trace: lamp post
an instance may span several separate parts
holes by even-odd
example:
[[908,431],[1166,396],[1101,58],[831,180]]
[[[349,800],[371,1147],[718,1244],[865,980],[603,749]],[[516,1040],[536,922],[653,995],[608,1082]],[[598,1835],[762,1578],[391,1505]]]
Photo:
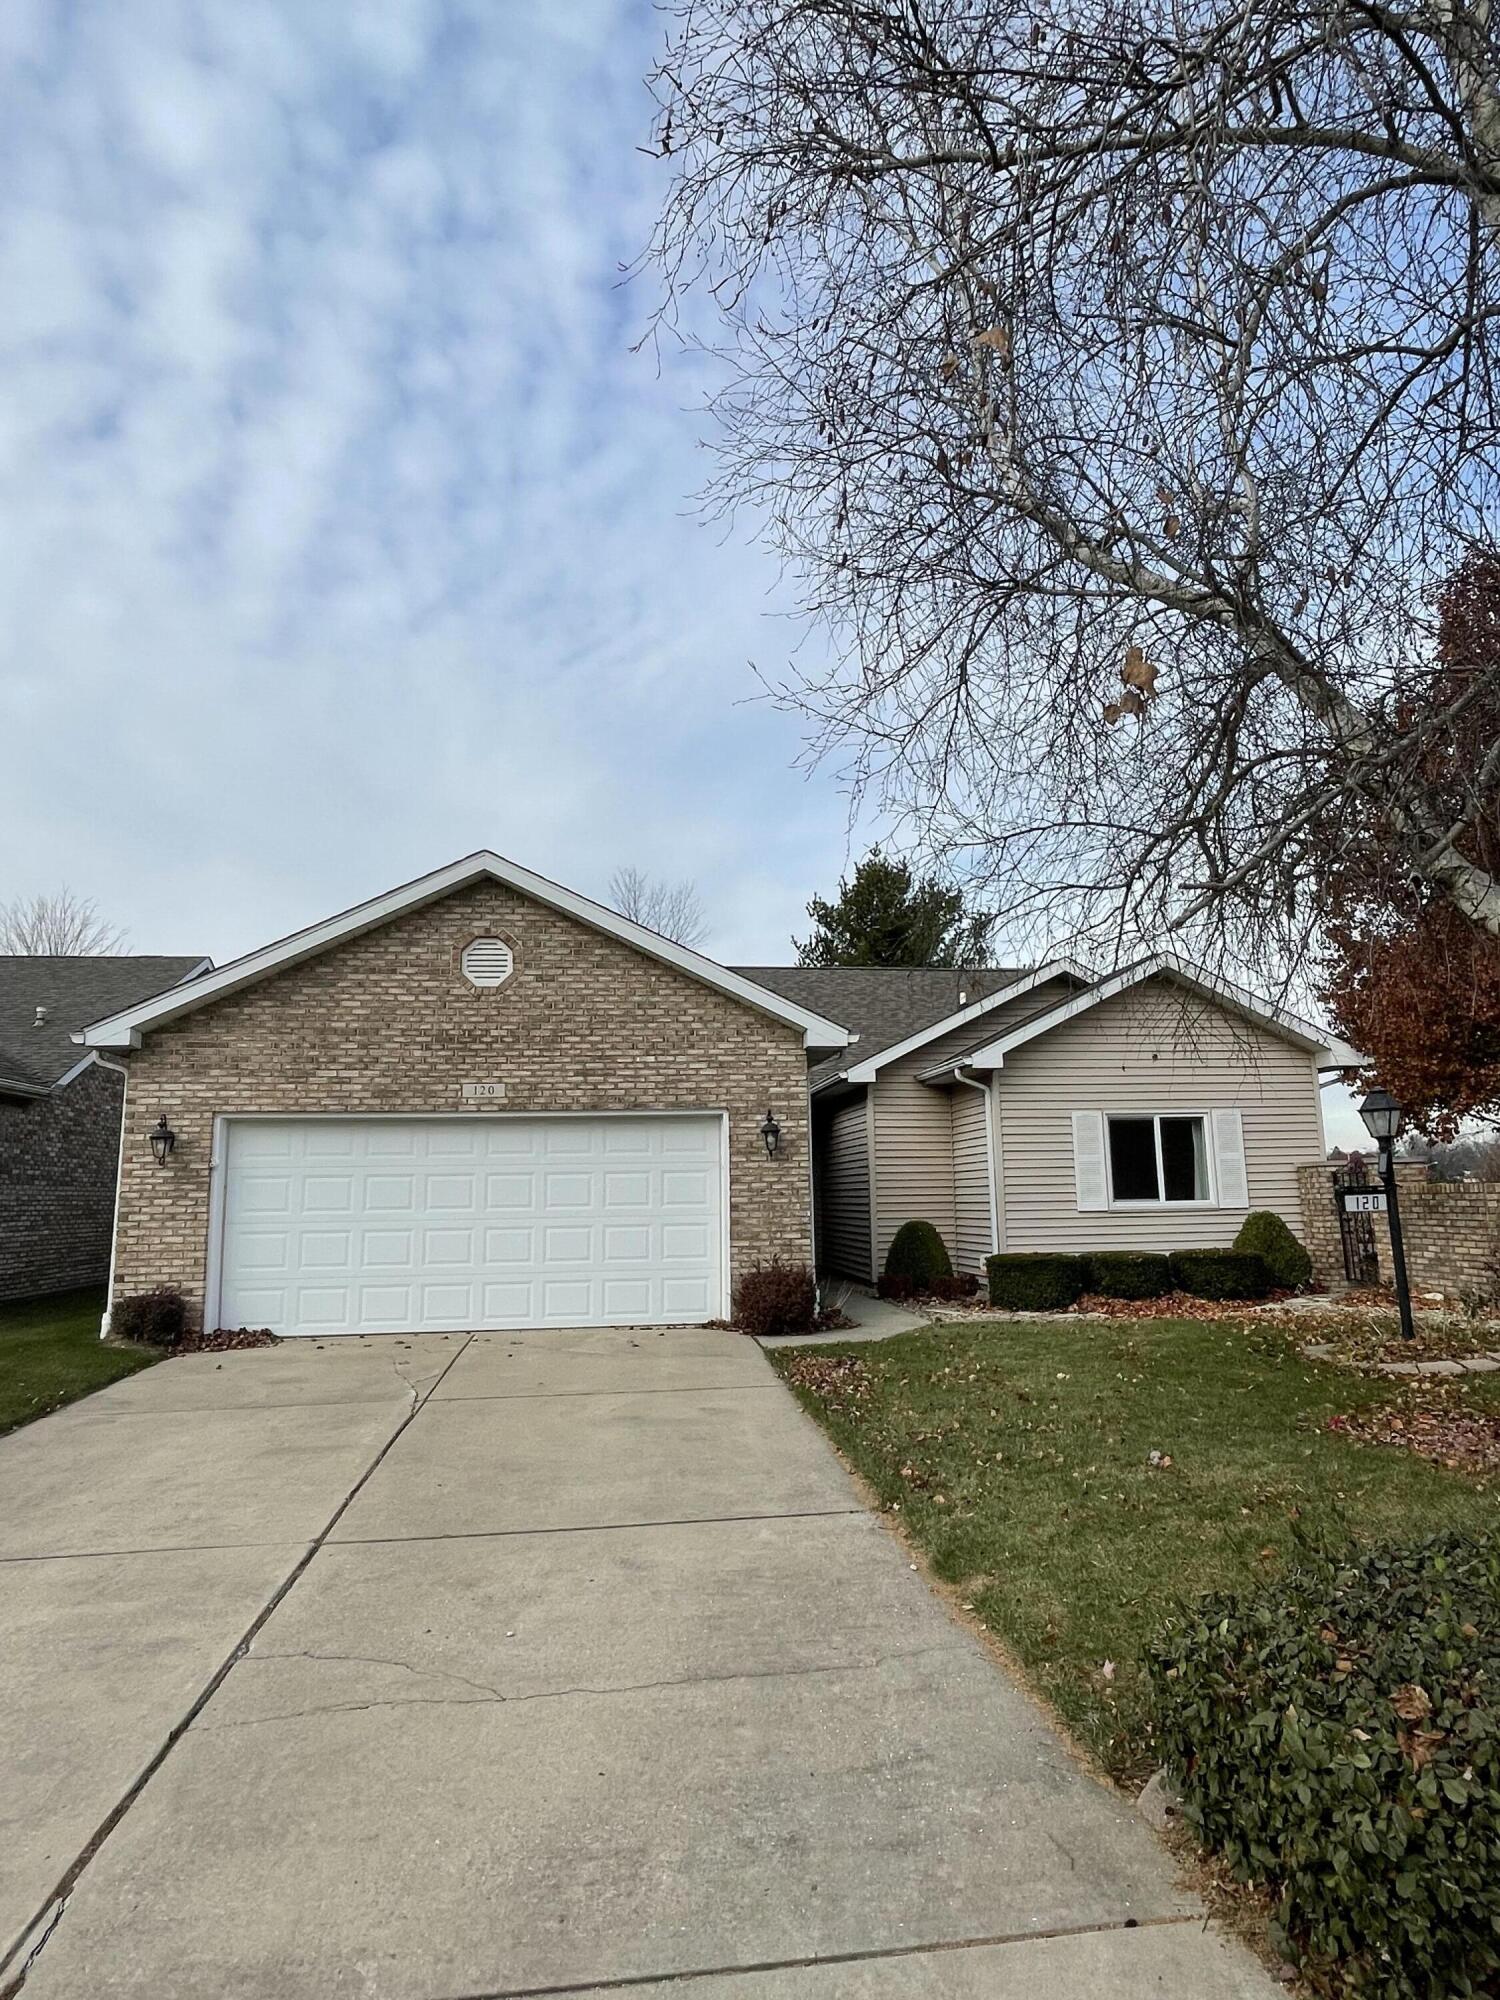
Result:
[[1388,1091],[1378,1088],[1366,1096],[1360,1107],[1361,1120],[1377,1143],[1379,1172],[1387,1198],[1388,1221],[1402,1337],[1411,1341],[1415,1336],[1399,1208],[1398,1186],[1394,1157],[1394,1144],[1402,1129],[1403,1115],[1401,1106]]

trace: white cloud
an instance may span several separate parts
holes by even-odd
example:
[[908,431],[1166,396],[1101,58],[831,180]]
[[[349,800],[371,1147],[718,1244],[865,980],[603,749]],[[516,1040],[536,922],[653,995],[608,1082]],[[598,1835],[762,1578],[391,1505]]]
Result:
[[650,226],[656,171],[636,150],[649,116],[641,84],[658,26],[633,0],[575,0],[548,15],[471,0],[386,0],[381,7],[83,2],[70,10],[11,6],[0,34],[14,88],[0,147],[9,193],[0,217],[0,367],[0,609],[9,660],[0,684],[0,845],[7,893],[71,881],[128,924],[136,948],[235,950],[483,843],[597,892],[619,860],[700,879],[724,953],[779,956],[811,890],[830,887],[845,859],[843,801],[795,772],[796,726],[755,704],[747,657],[776,662],[796,636],[763,616],[779,603],[767,558],[702,528],[687,505],[702,476],[692,370],[633,353],[650,295],[618,284]]

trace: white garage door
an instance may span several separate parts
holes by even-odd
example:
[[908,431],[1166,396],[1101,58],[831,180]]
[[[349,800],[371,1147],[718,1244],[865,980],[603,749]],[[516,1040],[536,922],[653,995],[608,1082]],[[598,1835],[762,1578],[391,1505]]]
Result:
[[475,1115],[444,1119],[230,1120],[226,1129],[220,1325],[265,1326],[289,1334],[702,1322],[723,1312],[724,1161],[721,1121],[712,1115],[529,1119]]

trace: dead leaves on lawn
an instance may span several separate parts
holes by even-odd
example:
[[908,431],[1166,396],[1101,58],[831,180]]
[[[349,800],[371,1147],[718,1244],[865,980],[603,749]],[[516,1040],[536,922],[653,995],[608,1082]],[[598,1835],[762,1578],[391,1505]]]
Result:
[[1425,1385],[1395,1405],[1330,1417],[1327,1430],[1357,1443],[1404,1449],[1446,1469],[1482,1473],[1500,1472],[1500,1412],[1470,1408],[1454,1395],[1450,1385],[1439,1382]]

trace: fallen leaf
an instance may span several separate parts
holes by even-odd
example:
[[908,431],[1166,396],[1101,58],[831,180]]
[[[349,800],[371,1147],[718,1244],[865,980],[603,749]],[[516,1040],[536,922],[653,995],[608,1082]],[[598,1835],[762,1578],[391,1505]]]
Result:
[[1391,1697],[1391,1705],[1397,1716],[1406,1721],[1423,1721],[1432,1713],[1432,1702],[1425,1689],[1418,1684],[1408,1683],[1399,1687]]

